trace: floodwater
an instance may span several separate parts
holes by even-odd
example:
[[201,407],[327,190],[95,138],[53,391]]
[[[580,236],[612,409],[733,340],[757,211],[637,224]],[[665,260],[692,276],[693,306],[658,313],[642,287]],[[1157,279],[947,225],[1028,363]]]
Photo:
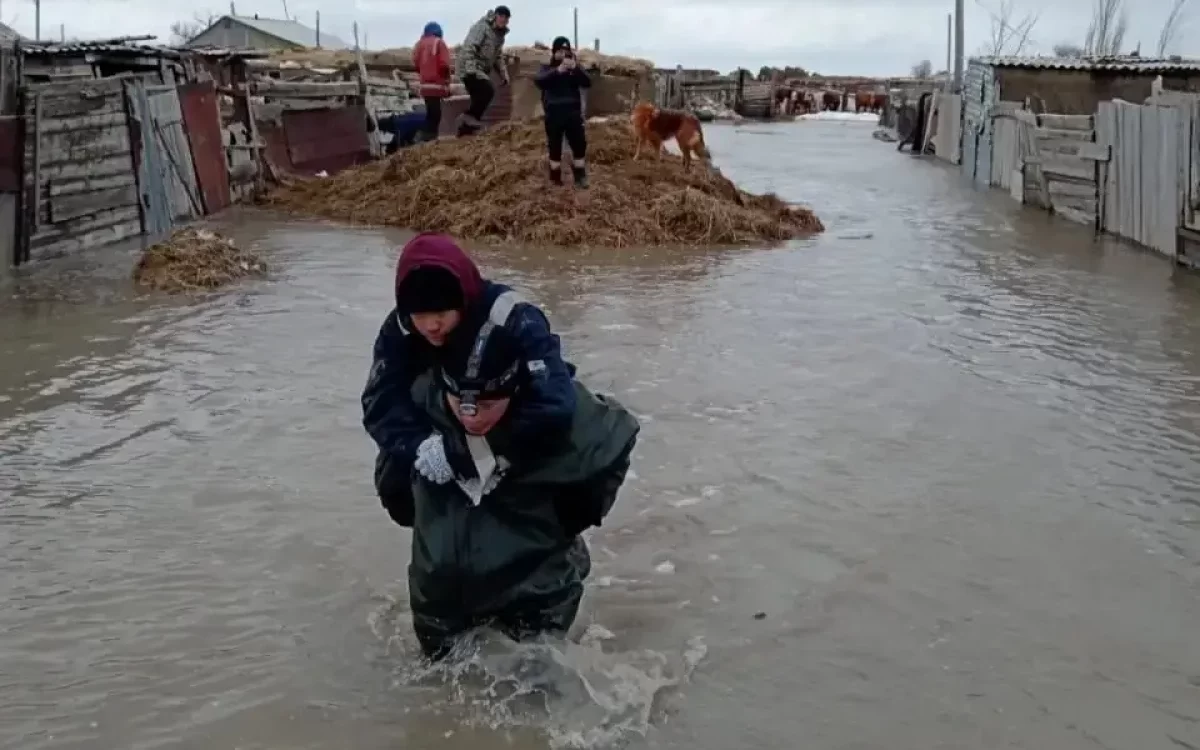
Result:
[[[588,384],[617,395],[644,419],[632,478],[609,522],[590,536],[597,565],[581,623],[585,643],[522,653],[496,646],[450,677],[416,669],[402,583],[409,535],[390,523],[371,492],[372,446],[359,425],[358,399],[375,330],[389,306],[395,233],[283,222],[255,213],[229,219],[230,230],[278,268],[273,280],[198,301],[137,297],[127,286],[131,255],[110,251],[25,272],[5,289],[0,314],[0,747],[24,750],[174,748],[264,750],[602,746],[621,736],[631,747],[844,750],[968,748],[1195,750],[1200,741],[1200,282],[1137,250],[1094,243],[1088,231],[1018,207],[1001,194],[965,191],[954,172],[873,140],[869,124],[814,122],[709,128],[720,166],[748,187],[811,203],[829,226],[826,235],[772,250],[587,254],[517,250],[479,254],[488,274],[516,285],[545,305]],[[545,700],[505,682],[527,655],[558,683]]]

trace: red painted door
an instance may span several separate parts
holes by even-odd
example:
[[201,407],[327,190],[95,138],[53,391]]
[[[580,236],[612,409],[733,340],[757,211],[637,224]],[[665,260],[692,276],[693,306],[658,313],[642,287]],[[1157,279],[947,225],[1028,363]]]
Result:
[[184,127],[188,138],[193,163],[206,214],[213,214],[229,206],[231,202],[228,166],[220,120],[219,107],[214,86],[212,81],[179,85],[178,92]]

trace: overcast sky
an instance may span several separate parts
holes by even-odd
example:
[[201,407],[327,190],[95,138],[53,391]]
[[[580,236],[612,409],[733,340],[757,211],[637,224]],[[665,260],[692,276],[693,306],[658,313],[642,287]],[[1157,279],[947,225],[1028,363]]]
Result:
[[[581,45],[599,37],[603,51],[652,58],[660,67],[704,67],[726,72],[741,67],[796,65],[825,74],[906,75],[917,61],[931,59],[936,70],[946,67],[946,18],[954,3],[940,0],[727,0],[591,0],[580,5],[579,34]],[[369,49],[412,45],[426,21],[436,20],[444,27],[447,40],[456,44],[490,5],[462,0],[439,2],[403,0],[287,0],[288,14],[311,26],[317,10],[322,14],[322,29],[350,41],[355,20],[365,30]],[[202,15],[229,13],[228,3],[201,0],[43,0],[41,20],[43,38],[58,38],[62,23],[67,37],[88,38],[153,33],[166,42],[172,22],[192,19],[198,8]],[[1028,50],[1048,53],[1057,42],[1082,42],[1093,0],[1013,0],[1016,18],[1042,7]],[[572,36],[571,4],[509,0],[513,15],[509,44],[548,42],[557,34]],[[1132,10],[1125,46],[1131,49],[1141,42],[1143,55],[1153,54],[1172,0],[1125,0]],[[991,36],[992,16],[999,12],[1000,0],[966,0],[966,49],[969,57],[984,48]],[[1191,0],[1168,53],[1200,56],[1200,0]],[[35,12],[32,0],[0,0],[0,18],[28,37],[34,34]],[[284,0],[235,0],[239,15],[284,16]]]

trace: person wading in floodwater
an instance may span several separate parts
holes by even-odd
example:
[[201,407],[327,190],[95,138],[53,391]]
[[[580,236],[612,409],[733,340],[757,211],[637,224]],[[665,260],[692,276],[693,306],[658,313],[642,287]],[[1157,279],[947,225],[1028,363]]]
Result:
[[443,29],[435,22],[430,22],[425,25],[423,35],[413,49],[413,62],[418,71],[420,83],[420,93],[425,103],[425,118],[423,132],[423,140],[430,141],[437,139],[442,115],[442,105],[444,98],[448,96],[451,71],[451,61],[449,49],[443,39]]
[[490,78],[493,71],[499,75],[503,86],[509,86],[509,76],[503,61],[503,47],[511,14],[508,7],[500,5],[473,24],[463,43],[459,47],[456,59],[456,71],[467,90],[470,100],[467,111],[463,116],[458,129],[459,137],[477,133],[483,126],[482,119],[495,94]]
[[579,65],[568,38],[561,36],[553,40],[550,63],[542,66],[534,80],[541,91],[548,145],[550,181],[557,185],[562,185],[562,171],[561,164],[564,135],[570,148],[573,160],[572,167],[575,187],[586,188],[588,184],[585,161],[587,144],[583,112],[582,90],[591,87],[590,77]]
[[433,659],[445,654],[458,636],[481,625],[492,625],[516,640],[544,633],[565,634],[576,615],[591,562],[580,532],[600,523],[612,506],[627,471],[639,428],[637,420],[615,401],[593,394],[573,379],[574,368],[562,359],[558,341],[540,310],[501,285],[485,282],[466,254],[446,236],[422,233],[406,244],[397,267],[396,308],[387,318],[376,341],[373,367],[362,398],[364,427],[380,448],[374,479],[383,506],[399,525],[414,529],[409,582],[414,628],[424,652]]

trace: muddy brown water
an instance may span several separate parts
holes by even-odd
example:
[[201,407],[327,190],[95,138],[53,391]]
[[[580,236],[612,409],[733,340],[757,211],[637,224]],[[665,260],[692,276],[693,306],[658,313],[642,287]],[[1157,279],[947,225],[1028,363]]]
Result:
[[[622,675],[633,704],[656,690],[631,654],[657,654],[695,667],[656,696],[634,748],[987,748],[1187,750],[1200,743],[1200,282],[1141,252],[1091,241],[1090,232],[1017,207],[1001,194],[965,191],[956,173],[871,140],[869,125],[800,123],[709,129],[721,167],[744,186],[810,202],[829,226],[826,235],[773,250],[644,253],[480,252],[486,270],[544,303],[586,381],[632,406],[646,426],[632,478],[607,526],[591,536],[597,563],[582,623],[595,627],[611,660],[588,675]],[[360,428],[358,400],[373,336],[389,304],[391,250],[403,234],[292,222],[247,211],[224,225],[278,268],[273,280],[194,302],[134,295],[126,281],[132,255],[112,250],[23,272],[3,289],[0,313],[0,747],[30,749],[546,747],[546,731],[494,728],[444,682],[412,678],[403,581],[408,535],[390,524],[370,490],[372,446]]]

